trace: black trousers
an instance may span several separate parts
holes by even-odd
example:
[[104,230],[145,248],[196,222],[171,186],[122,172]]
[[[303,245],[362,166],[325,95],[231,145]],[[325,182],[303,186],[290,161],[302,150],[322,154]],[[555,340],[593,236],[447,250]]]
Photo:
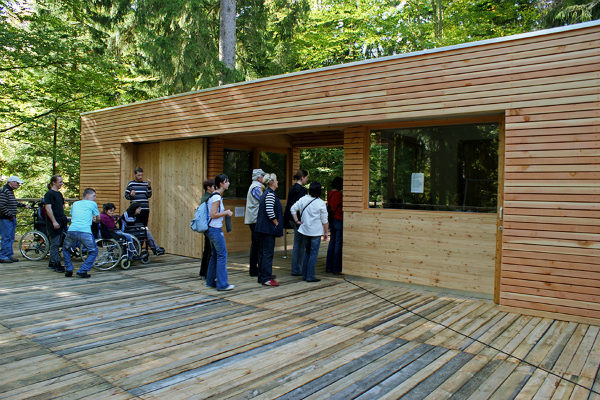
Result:
[[204,234],[204,244],[200,270],[199,275],[201,277],[206,277],[208,265],[211,254],[211,246],[210,241],[207,234],[205,232]]

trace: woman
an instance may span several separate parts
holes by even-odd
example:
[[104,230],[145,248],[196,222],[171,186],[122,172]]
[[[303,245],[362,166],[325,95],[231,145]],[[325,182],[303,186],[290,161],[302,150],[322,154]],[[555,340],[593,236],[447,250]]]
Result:
[[130,234],[117,230],[114,218],[115,205],[112,203],[107,203],[103,205],[103,210],[100,214],[100,229],[101,237],[106,239],[110,238],[117,239],[121,237],[125,239],[127,244],[127,258],[131,260],[136,250],[134,242]]
[[[327,241],[328,223],[328,217],[326,205],[324,201],[320,199],[322,188],[320,182],[311,182],[309,189],[308,194],[296,202],[291,208],[291,214],[302,238],[302,245],[304,248],[304,260],[302,266],[302,275],[304,280],[308,282],[319,282],[315,275],[315,268],[322,235]],[[297,218],[300,213],[300,219]]]
[[224,208],[223,201],[223,192],[229,188],[230,184],[228,177],[224,174],[220,174],[215,177],[214,184],[214,190],[207,201],[211,219],[208,226],[207,235],[210,241],[211,248],[211,252],[206,275],[206,285],[221,291],[234,289],[234,285],[228,283],[227,266],[227,252],[224,234],[222,229],[224,217],[233,215],[232,211]]
[[[141,203],[133,202],[124,213],[120,218],[121,224],[120,228],[122,232],[126,232],[127,227],[133,228],[136,224],[136,219],[138,215],[142,212],[142,208]],[[153,237],[148,227],[138,224],[140,228],[145,230],[148,243],[151,249],[155,255],[162,255],[166,252],[163,248],[159,247],[157,243]]]
[[302,275],[302,267],[304,252],[301,246],[302,237],[298,231],[298,226],[293,219],[290,210],[293,205],[301,198],[307,194],[307,192],[304,186],[308,179],[308,174],[305,170],[299,169],[293,177],[296,181],[291,187],[288,194],[286,207],[284,214],[285,229],[294,229],[294,240],[291,263],[291,276],[298,276]]
[[343,219],[342,196],[343,179],[339,177],[335,177],[331,184],[331,189],[328,195],[327,201],[329,210],[332,215],[330,225],[330,242],[328,248],[326,266],[326,271],[335,274],[341,274],[342,270],[342,255],[343,233]]
[[258,266],[258,282],[265,286],[280,286],[272,272],[272,267],[274,252],[275,238],[283,236],[283,213],[281,204],[275,192],[278,186],[277,176],[273,173],[271,174],[265,174],[263,178],[263,184],[268,187],[263,193],[260,200],[255,231],[259,234],[260,244]]

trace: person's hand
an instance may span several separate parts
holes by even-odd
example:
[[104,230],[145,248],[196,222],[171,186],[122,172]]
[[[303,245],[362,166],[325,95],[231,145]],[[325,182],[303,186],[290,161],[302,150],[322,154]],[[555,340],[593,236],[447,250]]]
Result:
[[54,223],[53,221],[53,227],[56,231],[57,230],[60,228],[60,224],[59,223],[55,221]]
[[135,196],[135,192],[136,194],[135,190],[131,190],[130,192],[130,196]]
[[30,208],[31,210],[31,205],[27,204],[26,206],[25,204],[25,208],[29,210]]
[[277,227],[279,224],[277,219],[273,219],[272,221],[275,226]]
[[301,225],[302,224],[301,220],[297,220],[294,222],[298,225]]
[[233,212],[232,211],[228,209],[229,210],[225,210],[225,215],[232,216],[233,214]]
[[151,184],[151,179],[149,178],[147,178],[148,187],[150,188]]
[[324,241],[328,240],[328,235],[326,231],[323,236],[323,240],[326,240]]

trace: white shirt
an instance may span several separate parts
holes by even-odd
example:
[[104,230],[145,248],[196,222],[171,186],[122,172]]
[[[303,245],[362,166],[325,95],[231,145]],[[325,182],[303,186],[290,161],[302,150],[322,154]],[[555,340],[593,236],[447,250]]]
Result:
[[299,227],[298,230],[302,235],[315,237],[323,235],[323,225],[328,222],[328,216],[325,202],[319,198],[314,198],[309,195],[305,195],[296,202],[290,209],[293,216],[297,211],[301,212],[301,219],[302,223]]
[[[212,195],[208,200],[207,202],[209,211],[209,219],[210,217],[210,213],[212,209],[212,207],[215,202],[219,202],[219,205],[217,209],[217,213],[222,212],[224,209],[222,198],[219,194],[215,194],[217,195]],[[223,216],[214,219],[210,219],[209,226],[215,228],[222,228],[223,224]]]

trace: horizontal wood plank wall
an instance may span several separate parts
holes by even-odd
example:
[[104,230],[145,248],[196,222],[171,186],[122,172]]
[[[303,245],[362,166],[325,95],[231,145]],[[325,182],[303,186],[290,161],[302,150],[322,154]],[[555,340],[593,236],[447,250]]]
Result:
[[494,267],[496,240],[496,214],[429,212],[409,210],[389,210],[371,209],[358,212],[344,213],[344,245],[343,268],[345,273],[366,277],[474,292],[492,295],[494,287]]
[[600,101],[565,105],[512,109],[507,111],[506,126],[505,208],[500,303],[507,306],[534,309],[584,317],[600,318]]
[[[229,86],[84,114],[82,118],[80,185],[97,187],[99,202],[118,200],[121,195],[120,175],[121,145],[126,144],[242,133],[289,133],[327,131],[352,126],[480,115],[495,115],[507,112],[505,226],[507,230],[502,268],[501,303],[511,306],[576,315],[598,312],[600,301],[576,280],[559,287],[552,279],[574,269],[577,279],[596,279],[599,263],[596,206],[599,195],[597,185],[600,161],[598,142],[600,119],[597,113],[600,96],[600,23],[593,23],[498,41],[493,41],[437,51],[282,76],[271,79]],[[361,190],[344,186],[346,211],[357,211],[365,205],[365,198],[354,198]]]

